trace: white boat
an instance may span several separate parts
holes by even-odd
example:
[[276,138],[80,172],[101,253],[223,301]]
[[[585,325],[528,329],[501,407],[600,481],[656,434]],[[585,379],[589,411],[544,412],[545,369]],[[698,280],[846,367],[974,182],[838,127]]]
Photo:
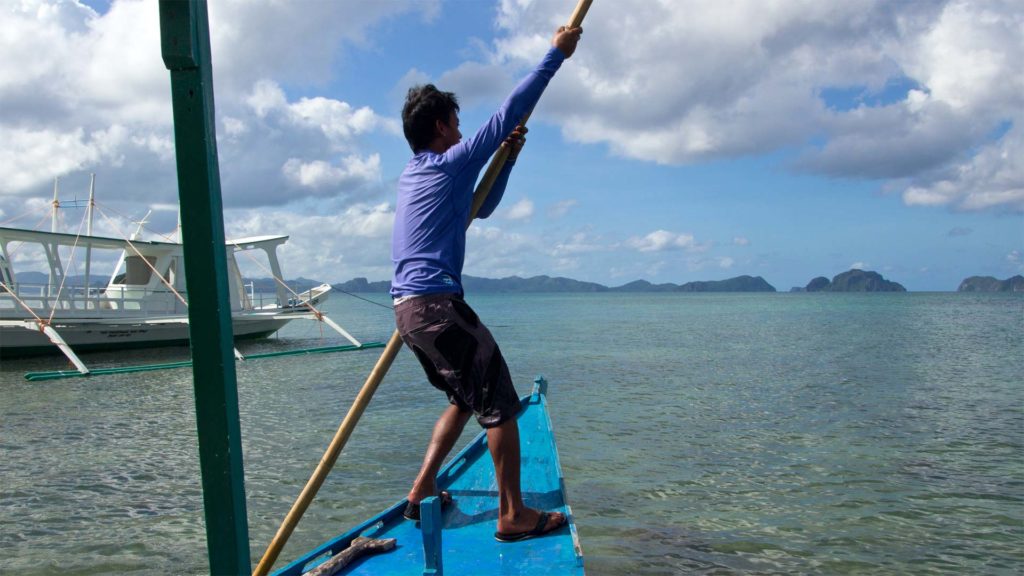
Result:
[[[0,357],[14,357],[63,352],[82,372],[88,372],[74,355],[80,351],[185,344],[188,340],[188,313],[182,244],[176,242],[131,240],[0,227]],[[268,337],[293,319],[324,321],[358,347],[362,344],[315,308],[327,300],[331,286],[325,283],[297,295],[284,284],[276,248],[287,241],[288,236],[261,236],[228,241],[226,246],[232,319],[235,339]],[[274,294],[260,294],[246,290],[236,256],[251,251],[276,281]],[[44,261],[49,273],[16,275],[15,263],[29,262],[38,269]],[[100,277],[92,268],[101,264],[109,269]],[[73,283],[67,271],[83,269],[86,273],[75,275]],[[27,276],[41,281],[23,281]]]

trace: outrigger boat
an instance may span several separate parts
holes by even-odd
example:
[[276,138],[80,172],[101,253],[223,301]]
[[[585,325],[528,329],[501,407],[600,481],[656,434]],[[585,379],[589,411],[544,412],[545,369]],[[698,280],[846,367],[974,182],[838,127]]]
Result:
[[[494,534],[498,512],[497,487],[494,468],[486,445],[486,434],[482,432],[447,464],[438,475],[438,488],[449,492],[454,500],[442,507],[438,501],[421,507],[421,522],[415,522],[402,517],[408,500],[402,500],[375,516],[297,559],[277,572],[276,576],[343,574],[376,576],[442,573],[457,575],[485,574],[580,575],[584,573],[582,552],[573,515],[566,498],[564,477],[561,469],[546,400],[547,381],[541,377],[535,381],[532,394],[521,399],[523,407],[518,417],[522,463],[521,485],[525,504],[536,509],[563,512],[569,522],[552,533],[520,542],[508,543],[496,541]],[[350,547],[368,549],[356,559],[349,559],[343,552]],[[368,540],[352,543],[361,537]],[[349,562],[344,568],[335,565]]]
[[[64,352],[77,365],[76,353],[89,350],[134,348],[187,343],[189,338],[188,297],[185,282],[183,246],[177,242],[131,240],[0,227],[0,356],[17,357]],[[283,281],[277,248],[288,240],[288,236],[263,236],[226,241],[226,247],[232,325],[235,339],[263,338],[272,334],[294,319],[325,320],[356,346],[362,344],[315,308],[327,300],[331,287],[324,283],[300,294],[292,293]],[[257,261],[277,280],[274,295],[247,291],[239,268],[238,254],[263,253]],[[12,263],[14,253],[48,263],[47,280],[35,283],[20,281]],[[65,277],[75,255],[84,254],[85,275],[73,283]],[[93,267],[98,262],[115,262],[114,270],[105,273],[97,287]]]

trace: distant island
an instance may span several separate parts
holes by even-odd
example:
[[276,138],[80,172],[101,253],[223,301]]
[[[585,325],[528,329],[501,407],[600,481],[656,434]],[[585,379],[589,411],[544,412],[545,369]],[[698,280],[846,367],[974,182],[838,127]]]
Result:
[[[466,291],[472,293],[492,293],[496,292],[511,293],[594,292],[776,292],[775,288],[760,277],[742,276],[719,281],[706,281],[690,282],[680,285],[669,283],[655,284],[642,280],[635,281],[618,287],[610,287],[597,283],[580,281],[568,278],[542,275],[528,278],[514,276],[498,279],[479,278],[481,277],[463,276],[463,284]],[[357,278],[332,286],[338,290],[348,292],[386,292],[390,290],[390,281],[381,281],[371,282],[364,278]]]
[[875,272],[856,269],[852,269],[835,276],[831,281],[825,277],[817,277],[813,279],[803,288],[796,288],[790,291],[801,292],[906,292],[905,287],[898,283],[884,279],[881,275]]
[[[276,292],[279,285],[273,278],[244,278],[243,281],[247,290],[251,287],[254,292],[263,294]],[[293,291],[297,293],[305,291],[322,284],[322,282],[302,277],[285,281],[285,284]]]
[[[759,276],[744,275],[718,281],[695,281],[682,284],[664,283],[655,284],[645,280],[638,280],[614,287],[562,277],[542,275],[525,278],[514,276],[497,279],[468,276],[463,277],[464,288],[470,293],[570,293],[705,292],[777,292],[776,288]],[[823,276],[813,278],[806,286],[792,288],[789,292],[908,292],[903,285],[886,279],[877,272],[852,269],[834,276],[831,280]],[[1024,292],[1024,276],[1017,275],[1002,281],[989,276],[972,276],[962,281],[956,292]],[[390,289],[390,280],[370,281],[362,277],[331,285],[339,291],[359,293],[387,293]],[[297,293],[321,284],[314,280],[301,278],[286,282]],[[256,292],[268,292],[273,290],[274,283],[270,278],[245,280],[254,283]]]
[[725,280],[717,281],[703,281],[689,282],[680,286],[678,291],[685,292],[776,292],[776,289],[761,277],[753,277],[745,275]]
[[[609,287],[598,283],[581,281],[563,277],[541,275],[528,278],[513,276],[498,279],[464,276],[463,281],[467,292],[476,293],[631,292],[776,292],[776,288],[759,276],[744,275],[718,281],[695,281],[682,284],[664,283],[654,284],[645,280],[638,280],[616,287]],[[812,279],[805,287],[793,287],[789,292],[907,292],[901,284],[887,280],[876,272],[852,269],[835,276],[830,280],[823,276]],[[1024,276],[1016,275],[1003,280],[988,276],[972,276],[962,280],[956,292],[1024,292]],[[360,277],[332,285],[339,291],[361,293],[387,293],[390,289],[390,281],[369,281],[365,278]],[[278,285],[272,278],[244,278],[246,288],[259,293],[273,293]],[[16,274],[15,280],[19,283],[45,285],[49,279],[47,274],[31,271]],[[292,291],[301,292],[320,285],[321,281],[300,277],[285,282]],[[66,279],[67,286],[84,286],[84,276],[70,274]],[[92,276],[89,284],[94,287],[105,287],[109,278]]]
[[999,280],[990,276],[972,276],[962,281],[956,292],[1024,292],[1024,276],[1020,275],[1016,275],[1004,280]]

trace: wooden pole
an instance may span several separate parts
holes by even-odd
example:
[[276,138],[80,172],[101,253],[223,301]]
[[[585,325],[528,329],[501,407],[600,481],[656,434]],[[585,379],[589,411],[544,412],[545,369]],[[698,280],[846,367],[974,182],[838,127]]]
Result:
[[[503,142],[493,157],[488,167],[475,190],[467,228],[472,223],[487,197],[500,172],[504,167],[511,152],[509,146]],[[571,28],[579,27],[591,5],[593,0],[579,0],[577,5],[566,27]],[[532,113],[532,109],[521,120],[520,125],[525,125]]]
[[253,576],[265,576],[273,565],[297,524],[322,485],[372,397],[402,346],[402,340],[397,329],[392,335],[386,347],[364,384],[312,475],[284,520],[254,571]]
[[580,0],[570,18],[567,28],[573,28],[581,26],[582,23],[592,3],[592,0]]
[[246,574],[251,570],[235,362],[232,354],[233,342],[217,147],[208,14],[206,0],[162,0],[159,4],[162,58],[170,74],[180,209],[190,215],[182,234],[189,303],[189,331],[193,370],[195,403],[210,574]]
[[[322,485],[379,385],[389,369],[402,346],[401,335],[395,330],[380,357],[365,382],[314,472],[291,509],[253,572],[253,576],[265,576],[273,565],[297,524]],[[507,145],[503,144],[494,156],[474,194],[470,220],[465,224],[468,228],[490,190],[498,174],[504,166],[510,152]],[[567,27],[579,27],[593,0],[579,0]],[[527,113],[521,123],[525,123],[531,114]]]

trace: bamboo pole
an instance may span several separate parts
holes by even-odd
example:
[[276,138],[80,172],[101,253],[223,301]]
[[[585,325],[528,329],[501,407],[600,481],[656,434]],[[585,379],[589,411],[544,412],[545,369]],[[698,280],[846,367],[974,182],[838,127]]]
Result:
[[[402,340],[399,332],[395,330],[320,461],[309,480],[284,520],[254,571],[252,576],[265,576],[273,565],[297,524],[322,485],[375,392],[402,347]],[[510,152],[509,147],[504,142],[495,155],[475,191],[467,228],[475,217],[504,165]],[[593,0],[579,0],[566,28],[579,27]],[[530,116],[529,112],[520,123],[524,124]]]
[[284,520],[254,571],[252,576],[263,576],[268,573],[300,519],[326,478],[372,397],[402,346],[402,341],[399,333],[396,329],[356,398],[312,475]]
[[[475,218],[487,197],[500,172],[504,167],[511,152],[510,148],[507,143],[503,142],[493,157],[488,167],[475,190],[467,228]],[[579,0],[566,28],[572,28],[579,27],[591,5],[593,0]],[[532,113],[531,109],[520,122],[524,127]]]

